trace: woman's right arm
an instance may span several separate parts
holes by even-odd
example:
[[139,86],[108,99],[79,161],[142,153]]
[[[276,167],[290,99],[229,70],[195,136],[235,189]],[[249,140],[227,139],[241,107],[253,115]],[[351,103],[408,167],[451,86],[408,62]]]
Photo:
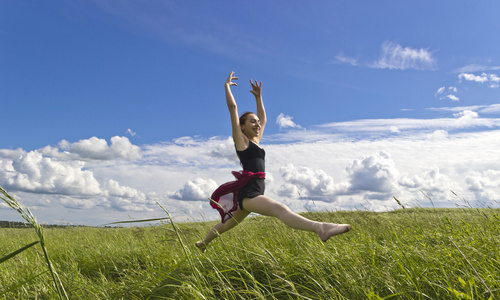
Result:
[[237,86],[236,82],[232,82],[232,80],[238,80],[238,77],[234,77],[235,72],[231,72],[225,83],[225,88],[226,100],[227,104],[230,114],[232,129],[232,134],[235,145],[238,150],[244,150],[247,146],[244,134],[242,133],[241,128],[239,121],[238,111],[235,99],[231,91],[231,86]]

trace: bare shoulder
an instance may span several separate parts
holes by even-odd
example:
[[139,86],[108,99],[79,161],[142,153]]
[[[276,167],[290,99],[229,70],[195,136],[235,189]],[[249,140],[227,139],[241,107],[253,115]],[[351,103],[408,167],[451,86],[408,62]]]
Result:
[[248,147],[249,143],[249,141],[247,137],[240,131],[240,134],[236,133],[233,134],[233,139],[237,151],[243,151]]

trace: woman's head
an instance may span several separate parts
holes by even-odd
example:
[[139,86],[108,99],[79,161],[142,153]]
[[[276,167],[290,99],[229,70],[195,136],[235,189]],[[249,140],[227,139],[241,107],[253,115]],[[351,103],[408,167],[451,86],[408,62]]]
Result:
[[252,112],[245,112],[240,116],[239,120],[242,132],[249,138],[260,135],[260,131],[261,127],[259,118]]
[[252,112],[245,112],[240,116],[239,121],[240,125],[245,125],[246,122],[250,114],[251,115],[256,115]]

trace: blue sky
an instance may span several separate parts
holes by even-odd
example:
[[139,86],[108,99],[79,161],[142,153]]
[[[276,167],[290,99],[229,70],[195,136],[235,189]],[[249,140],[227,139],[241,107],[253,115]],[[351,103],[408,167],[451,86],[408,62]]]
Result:
[[[472,202],[498,204],[500,192],[499,158],[500,56],[498,1],[376,1],[328,1],[313,4],[301,1],[214,2],[210,1],[0,1],[0,98],[2,117],[0,140],[0,185],[13,193],[43,221],[99,225],[127,215],[150,216],[157,213],[155,201],[168,204],[179,218],[215,218],[203,199],[218,184],[231,179],[229,171],[238,168],[229,140],[230,129],[223,84],[231,70],[240,78],[233,90],[241,112],[256,109],[248,80],[255,79],[263,82],[263,94],[269,121],[262,144],[269,153],[269,194],[297,210],[366,208],[380,210],[393,208],[393,196],[414,201],[424,192],[433,194],[444,205],[455,205],[448,190],[453,189]],[[0,219],[11,219],[11,212],[0,205]],[[425,196],[417,205],[428,206]]]

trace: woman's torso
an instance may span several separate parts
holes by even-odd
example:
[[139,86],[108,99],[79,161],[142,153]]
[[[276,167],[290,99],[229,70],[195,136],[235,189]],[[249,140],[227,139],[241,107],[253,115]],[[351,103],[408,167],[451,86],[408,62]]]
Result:
[[239,159],[244,170],[249,171],[254,173],[259,172],[265,172],[265,151],[252,141],[249,141],[249,145],[245,150],[241,151],[236,150]]

